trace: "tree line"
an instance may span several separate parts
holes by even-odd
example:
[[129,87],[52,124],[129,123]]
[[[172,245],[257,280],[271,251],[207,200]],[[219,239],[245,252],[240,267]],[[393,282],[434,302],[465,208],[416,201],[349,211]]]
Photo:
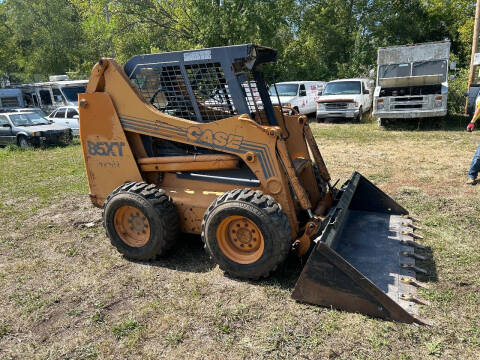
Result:
[[115,57],[120,63],[137,54],[229,45],[253,42],[278,49],[279,62],[267,71],[269,80],[329,80],[334,78],[366,75],[376,65],[377,47],[449,39],[452,43],[452,59],[461,69],[469,66],[475,7],[475,2],[470,0],[35,0],[0,0],[0,74],[13,82],[38,80],[52,74],[70,73],[78,77],[88,76],[91,68],[100,57]]

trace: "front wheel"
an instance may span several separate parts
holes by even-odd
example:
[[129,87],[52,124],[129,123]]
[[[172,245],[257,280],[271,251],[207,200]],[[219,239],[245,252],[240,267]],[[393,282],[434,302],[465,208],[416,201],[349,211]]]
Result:
[[20,136],[18,139],[18,146],[23,149],[27,149],[29,146],[29,144],[27,138],[24,136]]
[[289,219],[272,197],[264,194],[260,190],[236,189],[226,193],[215,200],[205,213],[202,224],[202,240],[204,241],[206,250],[222,270],[238,278],[255,279],[266,277],[285,261],[291,248],[292,240],[292,234]]
[[359,113],[356,120],[357,120],[358,123],[362,123],[363,121],[363,108],[361,107],[360,106]]

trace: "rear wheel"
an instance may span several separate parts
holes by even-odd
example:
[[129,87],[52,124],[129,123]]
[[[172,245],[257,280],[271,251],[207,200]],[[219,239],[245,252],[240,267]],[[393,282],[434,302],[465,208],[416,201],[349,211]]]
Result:
[[282,210],[280,206],[271,196],[265,195],[260,191],[255,191],[248,189],[236,189],[228,192],[217,198],[207,210],[202,223],[202,237],[207,251],[220,268],[235,277],[251,279],[257,279],[261,277],[266,277],[273,271],[286,259],[291,247],[291,229],[288,217]]
[[174,243],[177,237],[179,229],[179,218],[175,207],[172,202],[171,198],[166,195],[164,191],[156,188],[153,184],[130,182],[119,187],[110,194],[105,202],[103,216],[104,226],[113,246],[121,253],[129,258],[139,260],[151,260],[167,251]]

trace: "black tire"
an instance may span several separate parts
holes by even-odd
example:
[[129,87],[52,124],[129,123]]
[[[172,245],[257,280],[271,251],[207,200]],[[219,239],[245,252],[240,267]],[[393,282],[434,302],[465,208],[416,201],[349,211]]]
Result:
[[360,107],[358,116],[357,116],[356,120],[358,123],[362,123],[363,121],[363,109],[364,108]]
[[27,138],[24,136],[22,135],[18,137],[17,143],[20,148],[25,149],[29,148],[30,145]]
[[[266,277],[285,261],[290,251],[292,243],[290,222],[288,217],[283,211],[280,205],[269,195],[264,195],[260,190],[242,189],[236,189],[223,194],[214,201],[207,210],[202,221],[202,239],[205,245],[205,249],[222,270],[235,277],[246,279],[258,279],[262,277]],[[231,216],[238,216],[245,217],[256,225],[263,235],[264,247],[259,259],[252,263],[244,264],[233,261],[222,252],[217,240],[217,230],[221,222]]]
[[[148,184],[144,182],[128,182],[114,190],[107,198],[104,205],[103,216],[103,223],[107,234],[112,244],[121,253],[128,258],[138,260],[152,260],[158,255],[162,255],[173,246],[178,236],[179,230],[179,218],[177,210],[170,197],[166,195],[165,191],[157,188],[152,184]],[[150,231],[150,235],[147,242],[142,247],[133,247],[124,242],[118,234],[115,225],[115,213],[121,206],[131,206],[139,209],[148,220]]]

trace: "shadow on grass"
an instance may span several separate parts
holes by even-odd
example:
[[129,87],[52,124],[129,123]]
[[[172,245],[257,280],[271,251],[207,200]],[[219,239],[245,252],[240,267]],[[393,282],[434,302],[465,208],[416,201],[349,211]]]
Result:
[[385,119],[386,123],[384,127],[385,130],[406,131],[465,131],[470,118],[466,115],[460,114],[450,114],[443,118],[434,118],[412,119]]
[[158,257],[155,261],[146,263],[147,264],[153,266],[163,267],[175,270],[198,273],[204,273],[212,270],[217,265],[209,257],[205,250],[200,235],[182,234],[179,240],[172,249],[165,254],[165,256]]
[[[208,272],[217,266],[215,262],[210,259],[204,248],[200,236],[184,234],[179,242],[163,257],[159,257],[153,262],[144,263],[151,266],[165,267],[170,269],[195,273],[203,273]],[[236,281],[247,282],[256,286],[274,286],[280,289],[293,291],[295,285],[306,262],[306,258],[298,258],[292,252],[284,263],[283,263],[267,278],[256,280],[246,280],[224,275]],[[424,256],[426,260],[416,260],[416,265],[421,268],[427,270],[428,274],[417,273],[417,279],[422,282],[434,282],[438,281],[436,265],[433,258],[432,248],[428,247],[421,250],[416,250],[417,254]]]
[[417,279],[422,282],[438,282],[438,275],[435,260],[434,262],[433,252],[431,247],[428,246],[424,249],[414,251],[418,254],[425,257],[425,260],[416,260],[417,266],[426,270],[428,274],[424,274],[418,273],[417,275]]
[[[466,115],[460,114],[450,114],[443,118],[404,119],[385,119],[385,126],[381,127],[385,130],[402,131],[465,131],[470,118]],[[356,125],[360,123],[348,119],[340,118],[330,118],[325,119],[324,123],[347,124]],[[364,119],[363,124],[370,124],[377,123],[377,121],[374,117],[370,115]],[[311,122],[315,122],[317,120],[312,119]]]

